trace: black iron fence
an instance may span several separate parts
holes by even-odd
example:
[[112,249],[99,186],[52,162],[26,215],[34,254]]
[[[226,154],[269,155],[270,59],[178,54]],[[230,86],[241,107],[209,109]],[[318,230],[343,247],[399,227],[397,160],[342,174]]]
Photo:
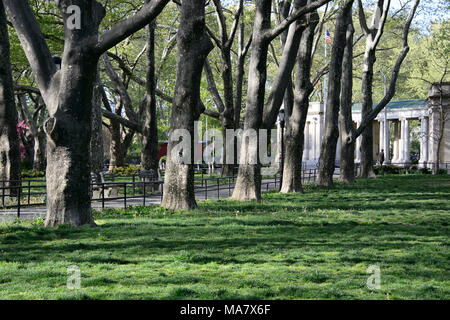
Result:
[[[126,208],[131,205],[141,205],[145,206],[151,203],[157,203],[162,200],[163,194],[163,181],[140,181],[137,175],[119,178],[126,179],[129,181],[123,181],[99,183],[91,183],[91,197],[94,209],[117,208]],[[0,181],[1,205],[2,209],[17,212],[17,217],[20,218],[22,208],[37,207],[42,207],[46,205],[46,185],[45,180],[31,179],[30,180],[14,181]],[[220,177],[208,176],[206,174],[196,178],[194,187],[196,199],[201,200],[227,198],[231,196],[236,182],[237,176]],[[280,188],[280,173],[263,175],[261,186],[261,191],[267,191]],[[317,169],[302,170],[302,179],[303,183],[310,183],[315,181],[317,174]]]
[[[155,181],[140,181],[138,174],[127,177],[116,177],[120,182],[91,183],[91,195],[94,209],[115,208],[126,208],[130,205],[147,205],[151,203],[159,203],[163,196],[163,180]],[[20,217],[22,208],[33,207],[42,207],[46,205],[46,181],[42,179],[29,179],[18,181],[0,181],[1,209],[6,210],[12,210],[17,211],[17,217]],[[224,177],[209,175],[204,170],[196,172],[194,184],[195,195],[197,200],[205,200],[231,197],[236,181],[237,175]],[[261,186],[262,192],[280,188],[280,174],[278,173],[263,175]],[[388,166],[394,166],[398,168],[398,173],[403,174],[424,171],[423,166],[409,163],[396,163]],[[318,172],[317,168],[302,170],[302,183],[308,183],[315,182]],[[450,162],[440,164],[440,170],[450,175]],[[360,165],[355,163],[355,174],[358,175],[360,171]],[[428,163],[427,168],[433,167]]]

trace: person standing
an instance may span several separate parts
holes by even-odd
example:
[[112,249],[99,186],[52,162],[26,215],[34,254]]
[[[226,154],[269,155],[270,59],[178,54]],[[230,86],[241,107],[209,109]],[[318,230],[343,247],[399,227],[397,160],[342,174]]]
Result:
[[382,149],[378,156],[378,160],[381,166],[383,165],[385,159],[384,150],[385,149]]

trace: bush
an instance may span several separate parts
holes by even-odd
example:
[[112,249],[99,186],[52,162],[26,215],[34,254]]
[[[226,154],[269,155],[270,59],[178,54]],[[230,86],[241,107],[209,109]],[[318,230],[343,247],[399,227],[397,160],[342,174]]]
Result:
[[21,177],[25,179],[28,178],[28,179],[35,178],[40,178],[45,177],[45,172],[43,171],[38,171],[26,170],[22,170],[21,175]]
[[113,174],[116,176],[131,176],[135,175],[139,173],[139,167],[137,166],[132,166],[126,165],[128,166],[118,167],[114,169],[113,170]]
[[374,168],[375,174],[379,175],[380,174],[400,174],[400,168],[393,165],[386,165],[384,166],[375,166]]
[[432,174],[432,171],[428,168],[422,168],[418,171],[422,174]]

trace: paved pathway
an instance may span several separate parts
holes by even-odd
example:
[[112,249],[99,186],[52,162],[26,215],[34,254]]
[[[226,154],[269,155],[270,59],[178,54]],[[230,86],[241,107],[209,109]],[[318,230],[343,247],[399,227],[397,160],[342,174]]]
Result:
[[[208,193],[205,187],[197,187],[195,193],[196,200],[199,201],[222,198],[227,198],[231,196],[234,188],[234,183],[221,185],[219,191],[217,191],[217,184],[210,181],[208,181]],[[46,213],[46,207],[42,206],[38,207],[22,207],[20,211],[20,219],[34,220],[38,217],[44,218]],[[0,209],[0,222],[9,221],[13,221],[18,216],[17,208],[13,209]],[[125,204],[124,198],[120,200],[110,200],[105,202],[105,208],[124,208]],[[144,205],[144,200],[142,196],[141,198],[127,198],[126,202],[126,206],[140,206]],[[269,191],[275,189],[274,179],[262,180],[262,191]],[[147,196],[145,200],[145,205],[154,204],[161,204],[161,195],[156,195],[154,196]],[[92,201],[92,208],[98,210],[102,210],[102,205],[101,201]],[[277,181],[276,187],[279,188],[279,181]]]

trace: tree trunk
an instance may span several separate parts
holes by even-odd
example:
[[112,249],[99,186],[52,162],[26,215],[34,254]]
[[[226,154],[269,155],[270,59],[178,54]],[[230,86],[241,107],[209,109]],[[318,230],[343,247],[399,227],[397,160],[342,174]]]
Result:
[[312,50],[314,39],[314,32],[319,20],[319,16],[316,11],[307,16],[308,27],[303,32],[297,58],[297,67],[294,104],[292,109],[287,108],[286,113],[287,119],[286,123],[285,144],[285,154],[283,174],[283,180],[281,190],[282,193],[296,192],[303,192],[301,175],[304,144],[304,135],[305,127],[309,106],[309,97],[313,90],[313,86],[310,80],[311,70],[313,58],[312,57]]
[[340,101],[341,82],[342,72],[342,64],[346,40],[348,15],[351,17],[352,11],[353,0],[347,0],[343,6],[339,11],[336,23],[334,44],[333,45],[329,71],[330,82],[328,90],[328,99],[326,107],[326,114],[325,133],[322,142],[319,164],[319,172],[317,184],[323,186],[333,186],[333,176],[335,169],[335,164],[337,143],[339,136],[338,121]]
[[[41,29],[27,0],[3,0],[12,23],[19,37],[49,112],[49,119],[45,122],[44,127],[47,137],[47,213],[45,225],[50,226],[68,223],[77,226],[87,224],[95,225],[91,210],[90,187],[90,146],[93,88],[96,78],[96,70],[99,58],[103,53],[146,25],[161,12],[169,0],[154,0],[142,8],[138,13],[99,36],[99,26],[105,14],[105,10],[102,5],[95,1],[73,0],[61,0],[56,2],[64,20],[65,32],[65,42],[61,70],[57,70]],[[80,26],[73,22],[73,12],[69,9],[76,5],[79,9]]]
[[[363,119],[369,116],[372,111],[373,102],[372,98],[373,94],[373,69],[376,58],[375,55],[375,51],[369,49],[365,51],[364,62],[364,67],[362,81],[363,99],[361,115]],[[369,178],[376,177],[373,168],[373,123],[369,122],[361,135],[361,171],[360,176],[364,178]]]
[[91,157],[91,172],[97,176],[98,181],[100,181],[100,174],[103,169],[103,161],[104,163],[103,152],[104,152],[103,145],[102,115],[101,108],[102,100],[99,86],[101,86],[99,75],[97,70],[96,83],[94,89],[92,104],[92,117],[90,149]]
[[[17,114],[15,102],[10,56],[10,48],[6,17],[4,7],[2,2],[0,2],[0,180],[20,180],[20,160],[19,141],[16,128],[17,122]],[[9,186],[15,186],[20,185],[20,182],[9,183]],[[18,189],[11,189],[10,193],[15,194]],[[3,185],[8,187],[8,182]]]
[[158,167],[158,132],[156,114],[156,101],[155,90],[156,86],[155,75],[155,23],[151,23],[147,28],[147,66],[146,93],[144,109],[145,117],[142,133],[141,170],[146,171],[153,170],[157,173]]
[[270,28],[271,0],[261,0],[256,2],[256,13],[253,31],[251,57],[249,71],[247,97],[245,112],[244,131],[254,130],[257,137],[256,145],[252,144],[251,139],[243,139],[241,146],[240,163],[238,176],[232,198],[236,200],[244,201],[261,199],[261,168],[258,157],[258,131],[261,127],[264,102],[266,80],[268,47],[270,42],[264,35]]
[[353,39],[354,29],[351,17],[347,22],[347,36],[342,67],[342,79],[340,117],[341,137],[342,137],[341,146],[340,176],[339,181],[343,182],[350,183],[355,181],[355,165],[354,161],[355,155],[355,141],[354,136],[355,130],[352,118],[352,103],[353,81]]
[[41,129],[39,128],[36,136],[34,136],[34,153],[33,170],[34,172],[39,171],[45,171],[46,165],[46,156],[45,158],[46,150],[46,137],[45,132]]
[[114,120],[110,120],[110,131],[111,135],[110,150],[110,158],[109,171],[112,171],[116,168],[125,166],[125,162],[129,147],[133,139],[134,135],[134,131],[131,130],[127,131],[124,137],[122,135],[122,128],[121,124]]
[[[173,102],[166,171],[162,206],[170,210],[187,209],[195,209],[197,205],[195,200],[193,163],[194,155],[194,121],[200,114],[198,108],[200,101],[200,86],[202,70],[209,52],[213,49],[213,45],[206,33],[205,22],[205,1],[191,0],[183,0],[181,7],[181,18],[177,38],[178,48],[177,77]],[[179,141],[173,141],[178,130],[183,130],[183,144],[190,146],[183,151],[188,160],[182,161],[172,154]]]

